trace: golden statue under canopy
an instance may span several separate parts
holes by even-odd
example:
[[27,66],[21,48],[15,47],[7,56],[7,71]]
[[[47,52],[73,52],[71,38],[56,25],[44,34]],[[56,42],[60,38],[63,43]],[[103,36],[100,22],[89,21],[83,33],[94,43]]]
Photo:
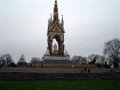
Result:
[[54,46],[53,46],[55,51],[58,50],[58,47],[56,43],[55,42]]

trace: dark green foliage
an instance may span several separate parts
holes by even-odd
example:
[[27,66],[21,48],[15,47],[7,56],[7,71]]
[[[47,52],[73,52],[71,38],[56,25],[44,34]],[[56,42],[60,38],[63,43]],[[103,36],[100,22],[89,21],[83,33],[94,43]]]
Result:
[[0,90],[120,90],[120,80],[82,80],[80,81],[0,81]]

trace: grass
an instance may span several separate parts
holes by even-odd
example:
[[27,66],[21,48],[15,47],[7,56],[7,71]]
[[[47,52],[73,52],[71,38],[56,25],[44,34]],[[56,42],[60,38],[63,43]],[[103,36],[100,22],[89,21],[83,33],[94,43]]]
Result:
[[80,81],[0,81],[0,90],[120,90],[120,80],[82,80]]

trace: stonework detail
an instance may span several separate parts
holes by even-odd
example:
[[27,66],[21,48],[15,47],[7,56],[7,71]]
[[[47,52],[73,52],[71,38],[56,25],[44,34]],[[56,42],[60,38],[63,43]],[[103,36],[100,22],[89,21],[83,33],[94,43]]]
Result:
[[63,57],[61,56],[46,56],[45,55],[44,60],[70,60],[70,57],[68,56]]

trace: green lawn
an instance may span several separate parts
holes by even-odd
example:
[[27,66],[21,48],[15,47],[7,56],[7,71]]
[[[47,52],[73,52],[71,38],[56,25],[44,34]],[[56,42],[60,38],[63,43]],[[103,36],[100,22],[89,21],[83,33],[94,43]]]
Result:
[[120,90],[120,80],[80,80],[82,81],[78,80],[80,81],[0,81],[0,90]]

